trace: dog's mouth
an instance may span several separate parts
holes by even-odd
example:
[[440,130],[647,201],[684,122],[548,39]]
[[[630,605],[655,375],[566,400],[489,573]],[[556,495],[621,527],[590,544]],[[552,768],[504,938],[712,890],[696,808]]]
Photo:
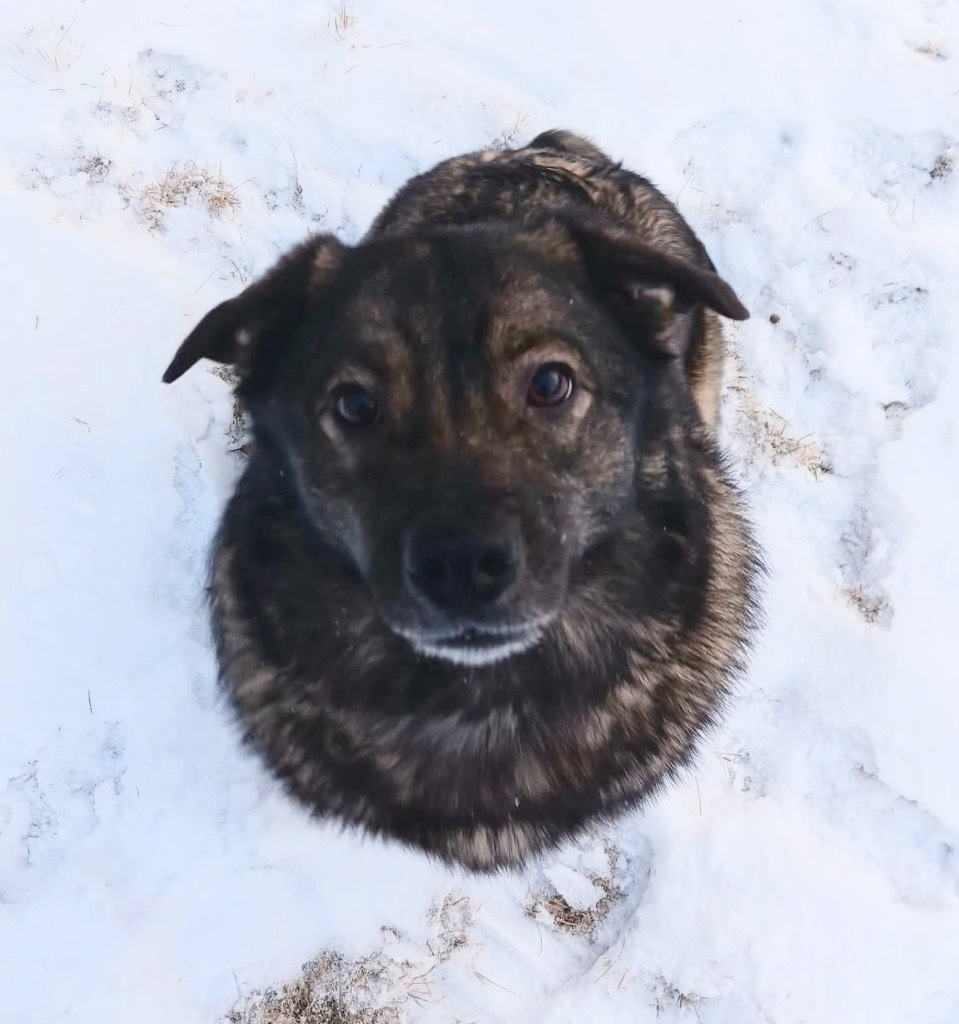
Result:
[[546,620],[515,625],[487,626],[471,626],[452,632],[440,634],[403,630],[401,634],[418,654],[463,666],[477,667],[492,664],[528,651],[541,640]]

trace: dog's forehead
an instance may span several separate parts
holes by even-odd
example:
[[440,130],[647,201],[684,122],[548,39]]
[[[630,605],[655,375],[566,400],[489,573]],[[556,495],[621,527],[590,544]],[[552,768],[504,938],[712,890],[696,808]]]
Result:
[[364,348],[401,345],[414,353],[422,349],[429,359],[445,359],[470,352],[496,359],[503,354],[511,336],[559,329],[575,317],[576,288],[567,275],[508,237],[487,238],[456,234],[412,241],[401,247],[387,247],[364,265],[362,274],[355,279],[340,317],[352,345]]
[[579,328],[585,328],[586,312],[579,292],[569,279],[521,257],[508,266],[498,288],[490,295],[484,337],[486,349],[493,359],[506,358],[514,352],[517,345],[536,338],[543,340],[556,335],[574,336]]

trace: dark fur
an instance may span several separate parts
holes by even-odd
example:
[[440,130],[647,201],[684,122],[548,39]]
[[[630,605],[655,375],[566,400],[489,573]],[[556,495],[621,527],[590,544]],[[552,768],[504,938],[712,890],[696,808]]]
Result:
[[[596,146],[567,132],[548,132],[520,150],[477,153],[447,161],[403,187],[355,248],[324,235],[304,242],[256,284],[207,315],[178,351],[163,379],[171,382],[202,357],[233,363],[255,433],[251,458],[223,518],[212,560],[213,617],[222,676],[250,743],[307,808],[480,870],[516,865],[588,825],[636,805],[689,761],[698,734],[714,720],[743,661],[752,624],[758,555],[714,440],[723,346],[718,314],[748,316],[676,209],[650,183],[612,163]],[[492,573],[504,586],[495,599],[455,588],[433,602],[410,565],[440,566],[439,585],[458,584],[459,558],[493,552]],[[526,385],[537,365],[558,361],[572,365],[578,382],[570,400],[556,409],[529,408]],[[380,398],[383,418],[365,431],[344,427],[334,413],[336,380],[357,381]],[[417,652],[448,643],[475,659],[474,644],[506,645],[506,635],[525,648],[491,663],[465,664]]]

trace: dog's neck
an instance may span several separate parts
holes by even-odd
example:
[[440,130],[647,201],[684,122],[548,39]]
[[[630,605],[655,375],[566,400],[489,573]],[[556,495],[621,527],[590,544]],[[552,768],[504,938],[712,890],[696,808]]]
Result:
[[[224,519],[211,567],[214,620],[226,687],[256,748],[267,754],[281,778],[308,806],[326,808],[370,829],[392,820],[391,831],[416,844],[425,814],[437,853],[481,869],[520,861],[596,815],[597,800],[608,814],[645,796],[687,758],[691,724],[706,725],[739,669],[753,614],[751,576],[756,567],[705,561],[696,616],[672,620],[659,610],[644,619],[629,605],[630,541],[628,531],[597,556],[597,579],[617,563],[625,592],[611,602],[608,591],[581,579],[571,589],[568,604],[533,649],[484,667],[462,666],[423,656],[381,622],[357,575],[316,541],[288,493],[269,494],[241,483]],[[710,527],[715,533],[739,537],[745,526],[725,493]],[[648,551],[648,538],[636,537],[637,551]],[[455,765],[456,785],[443,783]],[[724,487],[718,474],[709,486]]]

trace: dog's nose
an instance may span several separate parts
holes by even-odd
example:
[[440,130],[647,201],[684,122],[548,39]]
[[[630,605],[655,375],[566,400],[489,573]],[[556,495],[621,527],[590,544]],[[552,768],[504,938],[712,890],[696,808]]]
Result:
[[521,563],[518,528],[491,536],[413,531],[408,535],[406,547],[406,574],[408,583],[415,593],[439,610],[464,614],[492,605],[506,594],[518,579]]

